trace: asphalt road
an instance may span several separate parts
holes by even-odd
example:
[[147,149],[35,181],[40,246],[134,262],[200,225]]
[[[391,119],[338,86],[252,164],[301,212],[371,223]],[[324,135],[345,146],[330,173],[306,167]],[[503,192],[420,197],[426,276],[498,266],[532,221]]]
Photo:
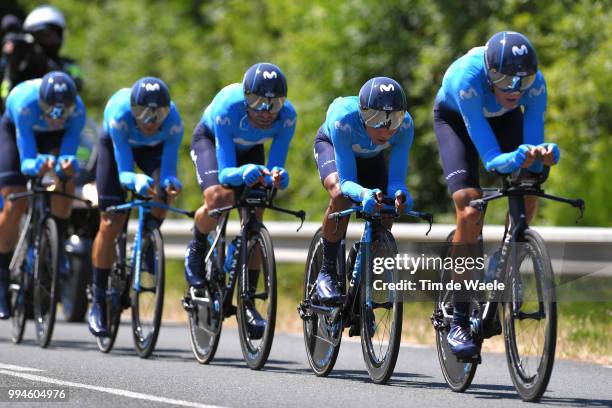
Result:
[[[462,394],[453,393],[447,387],[440,372],[435,349],[427,347],[402,346],[394,375],[387,386],[376,385],[369,382],[358,341],[344,341],[335,368],[329,378],[318,378],[312,374],[307,362],[301,335],[277,333],[268,363],[262,371],[252,371],[243,364],[237,333],[234,329],[225,329],[214,362],[206,366],[197,364],[191,352],[186,326],[175,324],[163,325],[155,354],[148,360],[139,359],[134,352],[129,325],[122,326],[114,349],[108,356],[99,352],[85,325],[58,323],[50,347],[45,350],[39,348],[34,341],[33,323],[29,322],[24,342],[18,346],[11,343],[9,322],[1,321],[0,326],[0,389],[6,397],[9,388],[26,389],[34,387],[67,388],[69,400],[52,406],[88,406],[129,407],[133,406],[256,407],[284,406],[317,407],[333,406],[340,407],[442,407],[525,406],[514,391],[503,354],[485,354],[470,389]],[[587,406],[612,407],[612,367],[571,361],[556,361],[549,388],[540,405],[562,407]],[[0,402],[0,406],[42,406],[50,403],[24,403]]]

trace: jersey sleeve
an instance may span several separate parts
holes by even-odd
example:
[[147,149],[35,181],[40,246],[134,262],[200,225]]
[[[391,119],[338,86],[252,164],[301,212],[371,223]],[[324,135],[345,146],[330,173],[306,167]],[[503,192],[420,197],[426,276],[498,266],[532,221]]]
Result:
[[290,114],[282,120],[282,127],[279,133],[274,138],[269,153],[268,166],[269,170],[276,166],[283,167],[285,166],[289,145],[295,132],[297,117],[295,110],[291,109]]
[[338,170],[341,188],[342,193],[356,202],[362,202],[362,186],[357,183],[357,168],[355,156],[352,150],[351,143],[351,135],[352,129],[350,125],[339,120],[335,122],[330,134],[334,148],[337,170]]
[[122,172],[134,172],[134,162],[132,149],[128,142],[128,125],[123,118],[116,119],[111,117],[109,124],[109,133],[113,143],[115,159],[117,164],[118,171],[121,175]]
[[387,195],[392,196],[399,190],[404,191],[407,195],[409,194],[408,189],[405,183],[408,171],[409,159],[409,153],[413,142],[414,134],[414,127],[411,119],[409,122],[404,122],[401,126],[399,130],[403,134],[399,134],[395,142],[392,146],[389,162],[388,189]]
[[473,85],[468,83],[464,89],[460,89],[456,96],[458,105],[469,135],[475,146],[486,168],[490,171],[490,162],[496,157],[501,154],[501,150],[491,127],[484,115],[482,111],[483,105],[483,90],[481,86]]
[[15,119],[16,141],[19,152],[20,161],[22,162],[26,159],[35,158],[37,154],[37,145],[33,129],[34,119],[32,110],[26,107],[18,109],[13,115]]
[[177,110],[174,109],[171,117],[168,132],[168,138],[164,143],[161,162],[160,175],[160,184],[168,177],[176,177],[177,173],[177,165],[178,155],[184,131],[184,127],[180,115]]
[[547,105],[547,87],[542,75],[539,71],[536,80],[532,87],[526,91],[527,102],[525,104],[523,127],[524,143],[534,145],[538,145],[544,142],[544,116]]
[[86,109],[79,97],[75,111],[68,120],[60,149],[60,155],[76,155],[80,140],[80,136],[86,121]]

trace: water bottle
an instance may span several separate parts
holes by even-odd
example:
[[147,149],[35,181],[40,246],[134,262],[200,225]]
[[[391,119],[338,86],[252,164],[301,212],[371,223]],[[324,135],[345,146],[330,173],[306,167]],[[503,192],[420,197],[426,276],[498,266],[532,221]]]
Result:
[[228,274],[235,269],[237,262],[236,255],[239,254],[239,251],[241,243],[241,237],[235,237],[228,246],[226,258],[224,264],[224,273]]
[[500,255],[499,249],[491,256],[487,270],[484,277],[484,282],[487,283],[492,283],[496,278],[496,272],[499,261]]

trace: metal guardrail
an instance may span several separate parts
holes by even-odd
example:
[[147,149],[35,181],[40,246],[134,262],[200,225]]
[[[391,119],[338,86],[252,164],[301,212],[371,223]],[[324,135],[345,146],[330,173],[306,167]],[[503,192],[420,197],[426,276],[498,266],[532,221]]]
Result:
[[[578,274],[595,273],[599,276],[612,276],[612,228],[580,227],[537,227],[533,228],[538,231],[547,243],[547,247],[553,261],[553,267],[556,274]],[[296,232],[299,222],[283,222],[267,221],[266,226],[271,234],[275,250],[275,257],[278,262],[304,263],[310,242],[320,223],[306,222],[300,231]],[[417,244],[443,242],[449,233],[454,229],[454,225],[435,224],[429,235],[425,236],[428,227],[426,223],[396,223],[392,229],[397,242],[399,252],[418,256]],[[193,222],[189,220],[166,220],[162,227],[165,244],[166,257],[172,259],[182,259],[188,242],[192,236],[191,230]],[[483,235],[487,246],[500,242],[504,229],[502,225],[484,226]],[[363,230],[362,222],[354,220],[348,225],[347,240],[352,241],[358,240]],[[236,236],[239,232],[238,221],[229,221],[227,229],[228,236]],[[133,220],[130,224],[130,230],[135,231],[136,224]]]

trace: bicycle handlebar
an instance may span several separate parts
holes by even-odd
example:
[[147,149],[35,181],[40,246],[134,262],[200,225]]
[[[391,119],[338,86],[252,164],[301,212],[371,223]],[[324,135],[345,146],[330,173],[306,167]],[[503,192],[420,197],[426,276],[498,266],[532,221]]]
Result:
[[425,235],[428,235],[432,228],[433,222],[433,215],[429,213],[416,211],[406,211],[402,214],[399,214],[395,206],[384,204],[381,210],[372,215],[367,215],[363,211],[363,206],[356,206],[346,210],[329,214],[328,219],[337,221],[341,218],[349,216],[354,213],[361,213],[365,219],[374,219],[379,218],[383,214],[388,214],[392,215],[396,218],[402,215],[406,215],[428,221],[429,225],[429,228]]

